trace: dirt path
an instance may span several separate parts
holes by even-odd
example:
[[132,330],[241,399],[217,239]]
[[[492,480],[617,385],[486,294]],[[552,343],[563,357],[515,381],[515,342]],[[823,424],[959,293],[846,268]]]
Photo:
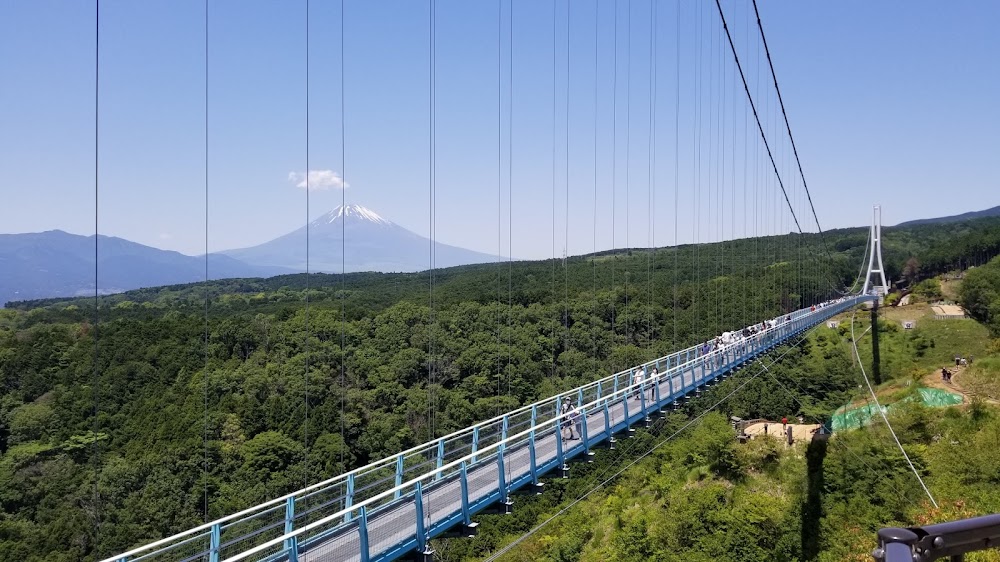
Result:
[[990,404],[999,405],[999,401],[977,394],[962,387],[960,380],[961,376],[966,370],[968,366],[956,366],[950,365],[946,368],[952,373],[952,380],[949,382],[942,380],[940,368],[927,375],[922,379],[925,386],[944,390],[962,396],[964,404],[970,403],[972,398],[977,396],[983,401]]
[[[752,437],[756,435],[761,435],[765,433],[764,426],[768,427],[767,433],[780,439],[784,439],[782,432],[782,425],[779,420],[778,422],[760,422],[749,425],[745,430],[746,434]],[[787,424],[792,428],[793,434],[793,439],[796,441],[811,439],[814,432],[818,430],[820,426],[819,424]]]

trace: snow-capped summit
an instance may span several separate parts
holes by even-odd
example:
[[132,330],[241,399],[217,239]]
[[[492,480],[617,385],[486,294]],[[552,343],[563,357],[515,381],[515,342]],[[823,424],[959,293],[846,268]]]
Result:
[[[384,218],[374,211],[363,206],[354,204],[339,206],[312,221],[308,225],[258,246],[227,251],[221,253],[254,265],[278,266],[303,271],[337,273],[343,271],[418,271],[430,268],[428,252],[429,240]],[[440,243],[435,243],[435,266],[442,267],[496,261],[494,256]],[[309,256],[306,255],[306,233],[309,237]]]
[[363,206],[354,204],[343,206],[338,206],[315,221],[314,224],[319,223],[332,223],[343,216],[345,220],[361,220],[385,226],[392,226],[392,222],[382,217],[375,212]]

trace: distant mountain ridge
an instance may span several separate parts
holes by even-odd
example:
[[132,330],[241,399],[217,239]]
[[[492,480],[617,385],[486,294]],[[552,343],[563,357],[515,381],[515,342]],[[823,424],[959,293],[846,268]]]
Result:
[[913,220],[900,223],[894,226],[899,227],[914,226],[928,224],[937,224],[954,222],[958,222],[975,219],[989,217],[1000,217],[1000,206],[995,207],[979,211],[968,212],[957,215],[933,218]]
[[[369,271],[386,272],[412,272],[430,269],[429,254],[431,241],[382,217],[372,210],[360,205],[347,205],[338,207],[309,223],[309,271],[331,273]],[[288,268],[302,271],[306,269],[306,225],[296,230],[265,243],[252,247],[225,251],[220,253],[247,263]],[[435,242],[435,267],[447,267],[495,261],[496,256]]]
[[[92,295],[95,290],[95,254],[94,235],[85,236],[54,230],[38,233],[0,234],[0,306],[9,301],[31,300],[42,298]],[[99,294],[109,294],[145,287],[205,281],[205,258],[158,249],[115,237],[100,235],[97,263],[97,285]],[[241,277],[264,277],[295,272],[292,270],[278,267],[250,265],[224,255],[210,254],[208,264],[209,279]]]
[[[430,269],[430,240],[398,225],[359,205],[338,207],[309,223],[309,271],[330,273],[370,271],[379,272],[412,272]],[[0,234],[0,306],[12,301],[93,295],[95,291],[94,236],[75,235],[59,230],[38,233]],[[112,294],[134,289],[205,281],[205,257],[158,249],[119,238],[100,235],[97,289],[100,294]],[[209,279],[267,277],[306,271],[306,226],[257,246],[209,254]],[[448,267],[496,261],[495,256],[435,242],[435,267]]]

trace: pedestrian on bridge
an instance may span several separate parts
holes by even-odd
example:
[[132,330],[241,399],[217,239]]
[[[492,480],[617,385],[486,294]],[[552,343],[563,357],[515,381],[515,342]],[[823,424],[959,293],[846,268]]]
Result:
[[660,375],[656,366],[654,366],[650,376],[650,400],[655,402],[656,396],[656,390],[659,383]]
[[561,437],[563,441],[569,440],[573,440],[573,431],[572,427],[573,425],[570,416],[573,406],[572,400],[570,399],[563,403],[561,412],[560,413],[560,421]]
[[[576,428],[577,439],[582,439],[583,430],[582,425],[583,422],[581,412],[578,404],[572,408],[569,415],[569,419],[572,426]],[[571,431],[571,440],[575,438],[572,437],[572,428]]]
[[635,399],[640,400],[643,389],[642,384],[645,378],[645,372],[644,367],[640,366],[639,370],[635,374],[633,379],[634,391],[634,395]]

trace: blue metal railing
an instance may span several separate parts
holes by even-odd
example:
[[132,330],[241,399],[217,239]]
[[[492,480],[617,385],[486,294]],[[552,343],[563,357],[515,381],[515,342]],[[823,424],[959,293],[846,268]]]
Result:
[[[525,406],[295,492],[111,558],[105,562],[156,560],[296,560],[299,553],[329,550],[331,560],[390,560],[408,551],[425,547],[428,539],[459,523],[469,523],[471,515],[498,501],[506,500],[508,494],[581,454],[660,409],[749,360],[809,328],[872,297],[850,297],[813,311],[802,309],[770,329],[705,354],[702,343]],[[581,410],[582,442],[566,446],[559,437],[562,402],[571,397]],[[658,384],[632,382],[637,368],[656,368],[660,373]],[[629,405],[629,396],[641,392],[638,402]]]

